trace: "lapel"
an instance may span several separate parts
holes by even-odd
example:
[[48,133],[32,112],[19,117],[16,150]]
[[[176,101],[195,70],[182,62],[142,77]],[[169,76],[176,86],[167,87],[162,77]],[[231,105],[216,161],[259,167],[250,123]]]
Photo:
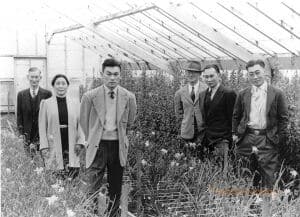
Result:
[[205,97],[207,90],[206,88],[206,90],[200,93],[199,96],[199,100],[200,110],[203,117],[204,117],[205,114],[204,109],[204,103]]
[[26,107],[27,107],[29,112],[31,113],[32,112],[31,109],[31,105],[30,101],[31,103],[31,98],[30,89],[28,88],[25,92],[24,96],[25,100]]
[[275,97],[275,93],[273,88],[269,85],[268,84],[267,90],[267,94],[266,109],[266,114],[268,114],[270,110],[271,105]]
[[191,105],[192,103],[193,105],[193,102],[189,93],[189,91],[188,84],[184,86],[183,91],[183,96],[185,96],[185,97]]
[[96,94],[95,95],[93,99],[93,104],[95,109],[102,124],[103,125],[104,125],[105,117],[105,107],[104,100],[105,102],[104,93],[104,85],[101,85],[98,89]]
[[218,104],[222,98],[224,94],[224,87],[221,85],[220,85],[215,94],[212,101],[211,100],[210,108],[208,112],[208,114],[207,116],[211,115],[214,109]]
[[58,106],[56,96],[54,96],[56,95],[52,96],[51,103],[51,105],[53,113],[53,121],[55,124],[56,127],[57,125],[57,132],[60,132],[59,123],[59,119]]
[[245,101],[245,108],[247,116],[249,117],[251,108],[251,99],[252,95],[251,88],[252,90],[251,86],[252,87],[251,85],[245,92],[245,97],[244,95]]
[[122,116],[125,109],[125,107],[127,104],[128,99],[129,99],[127,94],[119,85],[118,89],[117,100],[117,123],[121,122],[120,121]]
[[200,89],[200,83],[199,86],[198,90],[195,95],[195,99],[194,103],[195,105],[198,101],[199,97],[201,90],[200,92],[201,87]]

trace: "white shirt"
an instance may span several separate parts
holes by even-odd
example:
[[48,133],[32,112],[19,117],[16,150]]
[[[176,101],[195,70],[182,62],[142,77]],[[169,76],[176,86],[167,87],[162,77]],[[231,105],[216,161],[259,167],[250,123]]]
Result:
[[[118,86],[114,89],[112,90],[108,88],[104,85],[104,90],[105,98],[104,96],[105,102],[105,116],[104,129],[102,137],[103,140],[116,140],[118,139],[117,126],[117,102]],[[113,100],[110,96],[110,92],[112,91],[114,92],[114,96]]]
[[252,86],[251,93],[252,93],[251,100],[250,114],[249,123],[248,122],[249,127],[256,129],[265,129],[266,127],[266,112],[267,92],[267,82],[265,81],[260,87]]
[[213,91],[211,93],[211,100],[212,100],[220,85],[220,83],[218,83],[215,87],[211,89],[210,87],[209,90],[209,91]]
[[[197,93],[199,89],[200,83],[198,80],[197,82],[194,86],[194,91],[196,96],[196,92]],[[189,94],[191,95],[192,90],[192,86],[189,82],[188,86]]]
[[30,94],[33,99],[33,90],[35,92],[35,96],[37,96],[39,90],[39,86],[35,89],[35,90],[31,88],[33,87],[30,87]]

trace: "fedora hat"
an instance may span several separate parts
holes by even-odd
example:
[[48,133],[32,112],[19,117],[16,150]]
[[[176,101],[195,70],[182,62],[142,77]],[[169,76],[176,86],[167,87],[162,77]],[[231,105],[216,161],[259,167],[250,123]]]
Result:
[[187,65],[184,69],[185,70],[195,72],[201,73],[202,72],[201,67],[201,65],[199,61],[189,61],[188,60]]

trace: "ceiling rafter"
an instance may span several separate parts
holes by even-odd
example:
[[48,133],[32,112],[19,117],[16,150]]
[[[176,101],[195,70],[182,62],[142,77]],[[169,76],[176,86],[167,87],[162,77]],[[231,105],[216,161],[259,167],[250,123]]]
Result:
[[[156,8],[161,14],[171,19],[179,25],[194,35],[207,43],[211,46],[219,50],[226,55],[234,59],[239,59],[243,61],[243,62],[247,62],[252,56],[247,50],[240,46],[235,43],[220,33],[215,31],[215,30],[197,20],[191,15],[184,13],[178,9],[178,6],[171,5],[170,4],[168,8],[163,6]],[[179,15],[180,19],[177,18]]]
[[275,20],[260,9],[252,4],[248,2],[246,3],[253,8],[261,14],[267,18],[280,27],[292,35],[298,39],[300,39],[300,37],[297,35],[292,31],[279,23]]
[[258,32],[260,33],[267,38],[276,44],[281,47],[285,50],[294,55],[296,55],[295,53],[285,46],[274,39],[273,38],[262,31],[246,20],[240,16],[238,15],[234,12],[223,5],[220,3],[218,2],[216,3],[231,14],[233,15],[245,23],[249,26],[254,29]]
[[207,12],[199,7],[199,6],[192,2],[190,4],[192,5],[203,13],[205,14],[223,26],[240,37],[245,40],[249,43],[261,50],[267,54],[271,56],[275,55],[275,51],[273,54],[268,51],[260,46],[256,43],[252,41],[235,30],[224,23]]

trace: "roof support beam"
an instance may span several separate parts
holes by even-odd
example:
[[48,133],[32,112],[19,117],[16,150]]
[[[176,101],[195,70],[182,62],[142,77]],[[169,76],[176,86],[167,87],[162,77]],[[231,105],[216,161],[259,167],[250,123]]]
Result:
[[298,12],[294,9],[285,3],[283,2],[281,2],[281,3],[295,14],[299,16],[300,18],[300,13]]
[[[128,16],[135,14],[140,13],[144,11],[150,10],[155,8],[156,6],[152,5],[147,5],[142,7],[138,7],[133,9],[128,10],[119,12],[117,13],[102,17],[95,21],[93,23],[94,26],[98,26],[101,23],[109,21],[116,19],[119,19],[123,17]],[[84,28],[84,25],[80,24],[76,24],[68,27],[58,29],[53,31],[52,34],[53,35],[58,33],[62,33],[79,29]]]
[[263,15],[277,25],[282,28],[289,33],[298,39],[300,39],[300,37],[293,32],[289,29],[279,23],[275,20],[260,9],[252,4],[248,2],[246,3],[253,8],[261,14]]
[[218,2],[216,3],[221,6],[224,9],[242,21],[258,32],[265,36],[267,38],[272,41],[276,44],[284,49],[290,53],[294,55],[296,55],[295,53],[280,43],[275,40],[270,36],[263,32],[253,25],[244,19],[240,16],[235,13],[223,5]]
[[259,46],[254,42],[250,40],[241,34],[239,33],[235,30],[222,22],[204,10],[199,7],[199,6],[192,2],[190,4],[192,5],[203,13],[205,14],[223,26],[231,31],[254,46],[261,50],[267,54],[271,56],[275,54],[276,53],[271,53],[265,49]]
[[167,7],[161,4],[157,10],[163,14],[166,14],[174,20],[176,20],[179,25],[186,29],[198,37],[202,40],[207,42],[212,46],[216,48],[230,56],[236,59],[240,59],[245,62],[252,58],[252,55],[245,49],[218,32],[206,25],[197,20],[191,15],[186,13],[177,6],[171,5]]
[[146,52],[142,49],[134,44],[130,43],[125,39],[126,40],[123,39],[118,35],[110,32],[109,33],[107,29],[96,28],[95,24],[94,23],[86,25],[78,21],[72,17],[68,16],[65,14],[56,10],[54,10],[58,13],[66,17],[74,22],[76,22],[83,26],[86,29],[108,42],[116,46],[130,54],[138,57],[144,61],[152,64],[163,70],[168,71],[169,69],[169,63],[166,61],[157,57],[151,53]]

